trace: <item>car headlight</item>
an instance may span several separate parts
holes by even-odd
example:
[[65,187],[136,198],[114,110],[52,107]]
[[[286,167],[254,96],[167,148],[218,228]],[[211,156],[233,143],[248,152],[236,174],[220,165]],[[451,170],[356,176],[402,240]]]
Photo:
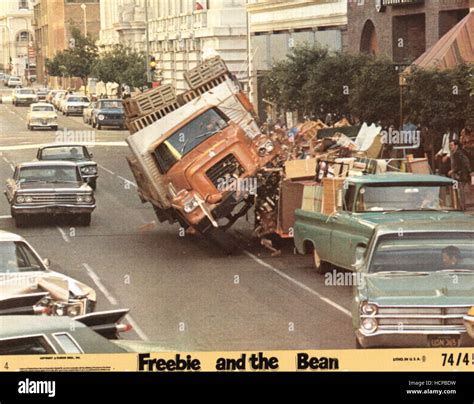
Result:
[[366,301],[361,303],[360,309],[362,313],[362,314],[367,315],[371,315],[371,316],[376,314],[378,310],[377,306]]
[[81,168],[81,172],[84,174],[96,174],[97,172],[97,168],[93,166],[86,166]]
[[55,309],[54,313],[58,316],[64,316],[65,314],[65,307],[63,306],[57,305],[55,308]]
[[372,333],[376,331],[378,326],[377,320],[374,318],[368,317],[370,318],[364,318],[362,321],[361,326],[364,331],[368,333]]
[[102,114],[99,114],[98,117],[99,120],[104,120],[105,118],[106,117]]
[[274,141],[269,140],[269,141],[265,143],[265,147],[267,152],[270,153],[274,150],[275,146],[273,142]]
[[25,201],[25,197],[21,196],[17,196],[16,201],[19,203],[24,203]]
[[82,196],[77,196],[77,202],[83,202],[84,201],[84,197]]
[[87,195],[84,197],[84,201],[88,203],[92,202],[93,199],[91,195]]
[[81,314],[81,306],[79,305],[72,305],[68,307],[66,311],[68,316],[73,317],[75,317]]
[[27,203],[31,203],[33,202],[33,198],[30,196],[26,196],[25,198],[25,202]]
[[195,198],[194,197],[184,203],[184,212],[188,214],[194,211],[199,205],[199,204]]
[[275,148],[275,146],[272,140],[267,140],[258,144],[257,148],[259,156],[263,157],[264,156],[271,153]]

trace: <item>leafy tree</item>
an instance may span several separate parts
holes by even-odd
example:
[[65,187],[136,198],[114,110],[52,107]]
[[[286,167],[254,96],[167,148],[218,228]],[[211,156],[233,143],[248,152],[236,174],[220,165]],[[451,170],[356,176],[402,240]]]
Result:
[[369,59],[367,63],[361,68],[359,74],[354,76],[354,90],[351,94],[350,99],[350,111],[361,120],[369,123],[381,121],[382,124],[399,126],[400,116],[400,97],[399,76],[390,60],[386,59]]

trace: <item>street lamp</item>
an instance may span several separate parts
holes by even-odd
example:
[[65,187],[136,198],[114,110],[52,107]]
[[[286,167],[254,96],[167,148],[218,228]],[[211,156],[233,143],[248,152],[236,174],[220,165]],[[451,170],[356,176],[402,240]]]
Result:
[[83,11],[84,15],[84,36],[87,37],[87,15],[86,13],[87,5],[83,3],[82,2],[81,6],[80,6]]

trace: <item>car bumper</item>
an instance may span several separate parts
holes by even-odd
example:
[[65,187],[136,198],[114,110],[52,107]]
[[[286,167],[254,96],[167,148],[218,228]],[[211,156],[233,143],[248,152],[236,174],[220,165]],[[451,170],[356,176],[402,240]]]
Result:
[[13,205],[12,210],[15,215],[19,214],[30,215],[52,214],[53,215],[70,214],[72,215],[77,214],[81,214],[92,213],[96,206],[97,205],[82,205],[63,204],[59,205],[47,205],[25,206]]
[[18,104],[30,105],[36,102],[38,102],[38,100],[26,99],[15,99],[15,103]]
[[56,122],[42,123],[33,122],[29,122],[29,124],[30,126],[39,128],[40,127],[48,127],[46,128],[57,127],[58,125],[58,123]]
[[470,337],[464,328],[461,327],[457,329],[445,330],[427,330],[419,331],[415,330],[409,331],[380,331],[369,335],[357,330],[356,335],[358,341],[363,348],[389,347],[394,348],[411,347],[416,348],[420,347],[429,348],[434,348],[430,343],[430,337],[434,337],[441,336],[446,337],[451,336],[457,338],[459,343],[458,346],[465,347],[474,347],[474,339]]
[[70,115],[78,115],[82,116],[83,114],[83,108],[79,108],[81,109],[75,109],[73,110],[67,109],[64,111]]

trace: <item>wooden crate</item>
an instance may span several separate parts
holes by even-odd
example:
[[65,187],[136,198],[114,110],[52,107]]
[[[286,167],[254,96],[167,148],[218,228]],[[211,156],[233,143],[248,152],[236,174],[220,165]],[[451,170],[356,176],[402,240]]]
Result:
[[132,133],[134,133],[145,128],[150,125],[159,120],[168,114],[178,109],[180,106],[178,102],[175,102],[153,112],[135,119],[133,120],[127,120],[127,126]]
[[303,195],[303,199],[301,209],[305,211],[321,213],[322,205],[323,187],[314,182],[310,184],[308,181],[304,188]]
[[177,103],[177,99],[175,89],[172,85],[163,85],[132,98],[127,99],[125,110],[128,118],[133,118],[139,116],[144,116],[157,110],[162,109],[171,104]]
[[225,63],[219,55],[200,64],[195,68],[188,71],[184,73],[184,77],[188,85],[192,89],[196,89],[213,80],[221,76],[228,74],[229,72]]
[[342,191],[345,180],[344,178],[324,178],[322,182],[323,182],[323,200],[322,213],[328,215],[335,213],[342,205]]

